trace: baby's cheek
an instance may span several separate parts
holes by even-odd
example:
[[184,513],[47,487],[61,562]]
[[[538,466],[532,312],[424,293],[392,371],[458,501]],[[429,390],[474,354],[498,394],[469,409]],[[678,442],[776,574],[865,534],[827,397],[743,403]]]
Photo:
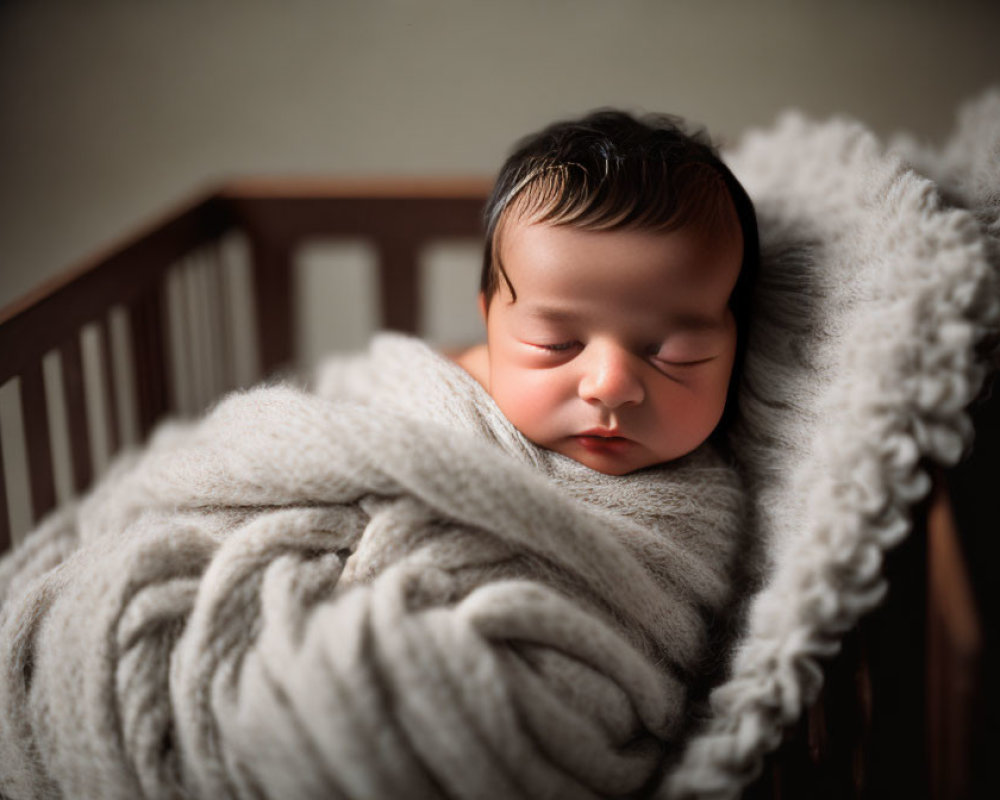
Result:
[[534,440],[543,439],[554,420],[553,416],[560,404],[563,393],[557,382],[553,381],[549,373],[539,370],[508,369],[494,373],[491,382],[491,395],[508,420],[525,435]]
[[708,437],[716,427],[723,414],[728,390],[728,373],[715,375],[698,398],[696,405],[692,412],[695,416],[704,438]]
[[696,448],[709,437],[721,417],[724,406],[726,391],[726,382],[714,378],[705,381],[696,387],[688,387],[682,390],[675,386],[663,387],[657,399],[657,429],[658,449],[677,457]]

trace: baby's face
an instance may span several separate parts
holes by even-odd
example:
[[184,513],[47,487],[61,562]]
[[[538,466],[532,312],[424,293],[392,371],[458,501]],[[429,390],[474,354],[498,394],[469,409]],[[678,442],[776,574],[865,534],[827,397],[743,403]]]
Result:
[[629,230],[593,231],[513,219],[504,226],[500,245],[504,266],[516,293],[515,301],[503,281],[488,307],[482,302],[487,327],[488,391],[505,415],[528,439],[604,473],[619,475],[684,456],[705,441],[719,422],[724,408],[736,347],[736,326],[728,302],[741,266],[742,242],[738,231],[719,235],[688,228],[668,233]]

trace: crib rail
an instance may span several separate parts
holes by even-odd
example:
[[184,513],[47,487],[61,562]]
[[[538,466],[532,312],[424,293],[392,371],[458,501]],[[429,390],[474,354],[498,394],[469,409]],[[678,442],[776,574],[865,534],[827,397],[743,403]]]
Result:
[[[162,325],[163,303],[162,279],[168,268],[186,253],[218,237],[234,223],[231,212],[217,196],[200,198],[132,237],[127,243],[87,261],[39,287],[23,299],[0,311],[0,385],[17,378],[28,470],[32,516],[37,520],[56,505],[50,419],[42,361],[49,352],[58,352],[72,463],[72,488],[81,493],[92,481],[92,438],[87,422],[81,332],[85,326],[96,323],[101,352],[101,378],[104,388],[107,436],[110,452],[118,450],[120,428],[108,312],[117,305],[128,309],[140,428],[144,434],[167,409],[166,372],[167,359]],[[0,457],[0,550],[10,546],[7,482]],[[5,444],[0,437],[0,456]]]
[[408,332],[419,331],[420,285],[416,257],[426,243],[440,239],[478,238],[481,234],[481,211],[489,185],[481,179],[456,179],[445,181],[342,181],[335,184],[318,181],[245,181],[230,185],[221,193],[247,233],[252,246],[261,366],[267,373],[293,355],[291,254],[302,241],[319,236],[345,236],[365,238],[374,244],[377,256],[381,327]]
[[[293,359],[294,288],[291,262],[297,248],[312,238],[346,236],[369,240],[377,254],[381,327],[410,332],[419,330],[420,286],[417,266],[420,249],[431,240],[480,237],[480,213],[489,182],[478,179],[413,180],[258,180],[233,183],[198,198],[119,245],[73,269],[0,312],[0,385],[17,382],[33,523],[58,503],[52,437],[53,414],[67,427],[73,491],[80,494],[93,480],[94,425],[89,423],[81,338],[84,328],[97,326],[105,451],[113,455],[123,441],[122,389],[135,400],[135,438],[143,439],[162,416],[179,408],[172,366],[183,354],[171,350],[184,347],[188,361],[198,358],[198,331],[188,330],[184,346],[171,336],[171,317],[193,317],[191,305],[201,305],[202,317],[212,321],[231,318],[218,249],[223,236],[239,230],[249,242],[252,282],[254,376],[267,375]],[[169,281],[185,259],[200,252],[212,262],[200,286],[178,303]],[[5,443],[0,435],[0,552],[11,546],[8,481],[2,456]],[[115,358],[110,318],[117,309],[126,317],[127,356]],[[227,369],[234,360],[231,326],[222,325],[215,338],[223,340],[216,358]],[[55,378],[45,379],[43,361],[57,352]],[[53,384],[61,384],[63,413],[52,410]],[[214,388],[217,394],[238,382],[230,374]]]
[[[839,655],[824,667],[824,685],[819,698],[768,760],[762,777],[746,792],[746,798],[806,798],[823,799],[903,797],[939,800],[995,796],[997,784],[985,746],[993,739],[986,730],[988,689],[983,681],[988,619],[981,613],[986,601],[974,597],[973,585],[982,583],[983,574],[968,563],[962,540],[982,533],[983,519],[967,519],[961,532],[952,513],[951,495],[969,493],[968,476],[937,474],[933,494],[915,516],[915,527],[905,542],[889,553],[884,568],[890,587],[885,601],[844,637]],[[973,456],[980,466],[997,465],[996,455],[987,450]]]
[[[314,237],[348,237],[368,240],[376,251],[381,326],[409,332],[421,330],[418,253],[431,240],[480,237],[480,210],[489,185],[478,179],[390,181],[253,180],[235,182],[197,198],[109,251],[77,267],[0,312],[0,388],[16,385],[33,523],[58,504],[52,430],[58,422],[67,433],[71,491],[81,494],[95,477],[95,450],[113,455],[129,437],[140,441],[164,415],[207,400],[230,387],[281,368],[295,356],[295,272],[290,268],[297,249]],[[891,589],[888,601],[845,639],[842,654],[827,666],[823,696],[768,764],[765,774],[748,790],[748,797],[788,797],[969,796],[984,768],[983,661],[989,627],[980,617],[987,580],[964,553],[970,536],[980,536],[984,518],[969,511],[992,499],[987,478],[999,474],[1000,437],[986,438],[969,466],[939,479],[933,502],[919,514],[915,533],[888,558]],[[235,319],[224,242],[235,233],[247,241],[250,294],[251,368],[239,376],[233,338],[241,323]],[[183,390],[175,384],[179,367],[198,365],[207,340],[215,342],[210,360],[221,365],[221,376]],[[0,427],[0,553],[10,547],[9,481],[3,456],[9,426]],[[995,431],[1000,416],[995,399],[976,424]],[[974,492],[965,491],[970,473],[982,485]],[[126,419],[129,396],[134,399],[134,420]],[[962,500],[954,515],[949,504],[958,495]]]

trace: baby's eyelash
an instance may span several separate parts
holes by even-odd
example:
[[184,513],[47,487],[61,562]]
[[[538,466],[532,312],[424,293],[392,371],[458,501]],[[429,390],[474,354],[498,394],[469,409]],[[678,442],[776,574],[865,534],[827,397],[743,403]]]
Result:
[[645,348],[645,351],[651,359],[665,365],[673,367],[684,367],[693,366],[707,362],[711,358],[684,360],[686,361],[674,360],[660,357],[659,355],[662,345],[658,344],[652,344]]
[[663,359],[658,359],[659,361],[672,367],[686,367],[697,366],[714,360],[714,356],[706,358],[688,361],[671,361]]
[[552,352],[563,352],[570,349],[576,345],[576,341],[570,341],[568,342],[564,342],[552,344],[538,344],[537,346],[545,350]]

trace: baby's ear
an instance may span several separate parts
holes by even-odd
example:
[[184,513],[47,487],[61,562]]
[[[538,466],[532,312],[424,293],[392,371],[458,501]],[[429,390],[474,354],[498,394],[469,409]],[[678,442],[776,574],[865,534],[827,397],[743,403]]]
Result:
[[485,295],[483,292],[480,292],[478,296],[478,306],[480,314],[485,324],[487,316],[487,305]]

